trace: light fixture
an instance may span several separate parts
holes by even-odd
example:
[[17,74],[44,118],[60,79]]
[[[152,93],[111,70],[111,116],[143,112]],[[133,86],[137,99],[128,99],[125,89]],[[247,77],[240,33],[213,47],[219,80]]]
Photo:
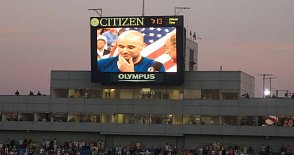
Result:
[[269,89],[265,89],[264,92],[264,96],[269,96],[270,94],[270,90]]

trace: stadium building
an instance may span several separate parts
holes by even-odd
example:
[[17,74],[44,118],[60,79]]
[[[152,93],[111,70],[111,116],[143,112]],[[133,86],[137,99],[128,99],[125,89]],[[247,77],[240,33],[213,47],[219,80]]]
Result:
[[[179,148],[189,148],[214,142],[230,144],[237,144],[243,146],[252,146],[257,152],[262,144],[269,144],[274,151],[278,152],[281,144],[294,146],[294,130],[293,126],[294,108],[294,99],[288,98],[254,98],[255,82],[254,77],[241,71],[197,71],[198,43],[186,38],[185,55],[184,83],[179,85],[146,83],[142,84],[124,84],[93,82],[91,71],[61,71],[55,70],[51,72],[50,96],[0,95],[0,133],[1,141],[13,139],[31,138],[40,143],[45,139],[57,138],[58,141],[75,140],[81,139],[94,140],[100,139],[104,141],[106,146],[126,145],[138,142],[146,146],[153,147],[163,146],[168,143]],[[243,94],[249,94],[245,98]]]

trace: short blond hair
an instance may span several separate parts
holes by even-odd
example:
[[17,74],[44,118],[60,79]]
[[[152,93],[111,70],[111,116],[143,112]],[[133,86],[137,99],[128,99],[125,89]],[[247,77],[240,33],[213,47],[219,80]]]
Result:
[[169,39],[171,44],[176,45],[176,34],[174,33],[175,34],[171,34],[170,39]]

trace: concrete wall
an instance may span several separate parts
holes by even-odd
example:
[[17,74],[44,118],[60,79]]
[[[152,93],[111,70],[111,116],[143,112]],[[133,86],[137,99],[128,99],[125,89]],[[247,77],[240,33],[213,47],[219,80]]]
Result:
[[[173,114],[184,115],[188,114],[201,115],[228,116],[265,116],[269,115],[284,116],[292,116],[294,112],[294,99],[256,99],[224,100],[153,100],[131,99],[119,100],[111,99],[107,100],[97,99],[88,99],[52,98],[49,96],[0,96],[0,112],[39,113],[45,112],[82,113],[107,113],[111,114],[119,113],[142,114]],[[233,126],[227,125],[223,126],[219,125],[215,126],[211,125],[184,125],[162,124],[116,124],[85,122],[44,122],[22,121],[0,121],[0,130],[11,130],[54,131],[76,131],[99,132],[103,134],[121,134],[126,135],[130,134],[149,135],[158,135],[181,136],[187,134],[195,134],[206,135],[210,134],[225,135],[240,135],[263,136],[283,136],[294,137],[294,128],[289,127],[269,126],[265,127],[261,126]]]

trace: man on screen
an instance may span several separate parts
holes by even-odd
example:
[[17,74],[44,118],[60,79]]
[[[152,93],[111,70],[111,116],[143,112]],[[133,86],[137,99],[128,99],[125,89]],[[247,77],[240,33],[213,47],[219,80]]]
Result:
[[170,57],[172,61],[173,67],[170,68],[166,71],[169,72],[176,72],[177,70],[177,54],[176,39],[176,33],[171,33],[167,39],[166,40],[164,46],[165,44],[166,50],[166,55],[167,53]]
[[176,47],[176,33],[174,33],[170,35],[165,42],[166,52],[171,57],[172,61],[176,63],[177,62]]
[[97,38],[97,60],[98,60],[109,57],[110,51],[106,49],[105,48],[106,43],[107,45],[107,40],[105,36],[99,35]]
[[165,69],[162,63],[156,61],[146,57],[142,57],[141,54],[142,49],[145,47],[143,35],[140,32],[132,30],[129,30],[124,32],[120,34],[117,40],[118,56],[110,57],[111,58],[102,59],[98,61],[98,71],[101,72],[165,72]]

